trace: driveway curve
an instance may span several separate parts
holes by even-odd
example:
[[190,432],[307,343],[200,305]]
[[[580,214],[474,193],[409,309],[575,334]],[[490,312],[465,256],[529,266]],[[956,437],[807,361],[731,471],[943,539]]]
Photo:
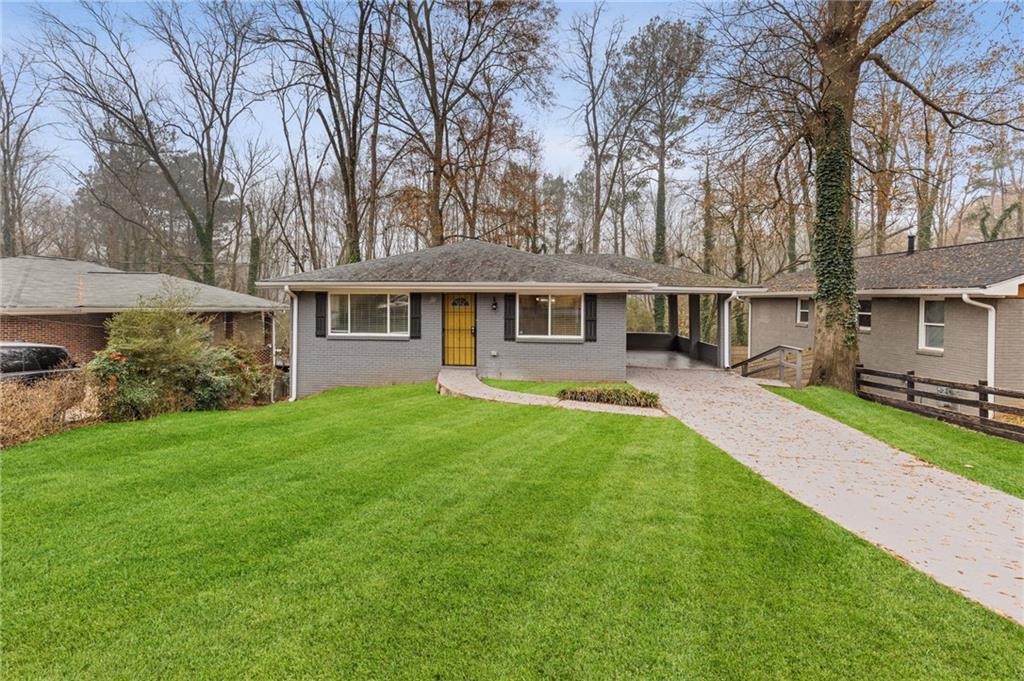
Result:
[[638,388],[659,393],[663,409],[794,498],[954,590],[1024,625],[1024,501],[931,465],[856,430],[767,391],[750,380],[725,371],[682,371],[629,367],[626,379]]

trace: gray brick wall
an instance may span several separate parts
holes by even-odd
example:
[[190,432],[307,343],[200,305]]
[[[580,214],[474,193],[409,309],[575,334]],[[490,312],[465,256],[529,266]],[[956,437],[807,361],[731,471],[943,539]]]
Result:
[[[433,379],[441,367],[442,329],[442,296],[438,293],[422,293],[422,339],[382,339],[316,338],[315,333],[315,293],[302,291],[299,295],[296,365],[297,396],[302,397],[336,386],[366,386],[427,381]],[[626,347],[625,294],[601,294],[598,298],[598,341],[590,343],[504,342],[504,294],[477,294],[477,365],[480,376],[548,380],[624,380]],[[495,297],[498,310],[490,310]]]
[[996,350],[996,385],[1011,389],[1024,390],[1024,297],[1013,299],[1002,299],[996,303],[996,333],[997,339]]
[[625,380],[626,352],[626,294],[602,294],[598,296],[597,342],[507,342],[503,340],[504,296],[497,295],[497,311],[490,310],[493,295],[481,294],[477,296],[478,306],[477,366],[479,375],[487,377],[533,380],[565,380],[620,381]]
[[779,345],[789,345],[809,349],[813,344],[815,317],[815,309],[814,300],[810,302],[810,323],[804,327],[796,324],[796,298],[763,298],[761,299],[751,299],[751,321],[749,329],[750,356]]
[[872,328],[870,333],[861,333],[859,337],[861,362],[868,367],[887,371],[902,372],[912,370],[924,376],[959,382],[973,383],[986,377],[986,312],[954,298],[945,299],[945,336],[943,354],[937,355],[918,350],[919,298],[873,299],[872,310]]
[[422,294],[422,337],[418,339],[395,339],[321,338],[315,336],[315,294],[311,292],[299,292],[296,364],[297,396],[301,397],[337,386],[366,386],[418,382],[429,380],[436,376],[441,359],[441,294]]
[[[872,329],[859,334],[861,363],[870,368],[898,372],[913,370],[919,375],[972,384],[986,376],[986,347],[987,325],[986,311],[966,304],[956,298],[945,299],[945,347],[941,357],[918,350],[919,298],[875,298],[872,302]],[[793,298],[752,300],[751,347],[754,354],[779,343],[809,347],[813,344],[813,307],[811,325],[805,328],[795,326],[795,302]],[[996,384],[1012,388],[1024,385],[1024,299],[1004,299],[996,301],[997,335]]]

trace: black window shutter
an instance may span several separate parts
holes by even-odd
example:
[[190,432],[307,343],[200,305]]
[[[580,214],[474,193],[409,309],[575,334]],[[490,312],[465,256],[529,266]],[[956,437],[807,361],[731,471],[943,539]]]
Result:
[[326,337],[327,325],[327,293],[321,292],[315,293],[315,337]]
[[584,297],[584,338],[586,342],[597,342],[597,294],[586,294]]
[[421,293],[410,293],[410,311],[409,330],[411,339],[417,339],[421,338],[421,320],[422,316],[421,309]]
[[505,294],[504,299],[504,341],[514,341],[516,337],[515,321],[516,317],[516,294]]

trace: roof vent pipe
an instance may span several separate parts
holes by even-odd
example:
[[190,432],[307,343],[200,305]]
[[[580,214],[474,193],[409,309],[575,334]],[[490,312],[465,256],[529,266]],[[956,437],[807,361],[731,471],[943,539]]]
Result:
[[907,240],[907,255],[911,255],[915,252],[915,248],[916,234],[909,234]]

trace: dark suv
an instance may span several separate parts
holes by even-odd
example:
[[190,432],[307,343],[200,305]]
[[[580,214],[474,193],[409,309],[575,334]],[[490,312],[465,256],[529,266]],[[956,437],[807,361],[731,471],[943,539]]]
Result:
[[54,377],[76,369],[66,349],[60,346],[20,342],[2,342],[0,346],[0,380],[14,380],[28,382]]

